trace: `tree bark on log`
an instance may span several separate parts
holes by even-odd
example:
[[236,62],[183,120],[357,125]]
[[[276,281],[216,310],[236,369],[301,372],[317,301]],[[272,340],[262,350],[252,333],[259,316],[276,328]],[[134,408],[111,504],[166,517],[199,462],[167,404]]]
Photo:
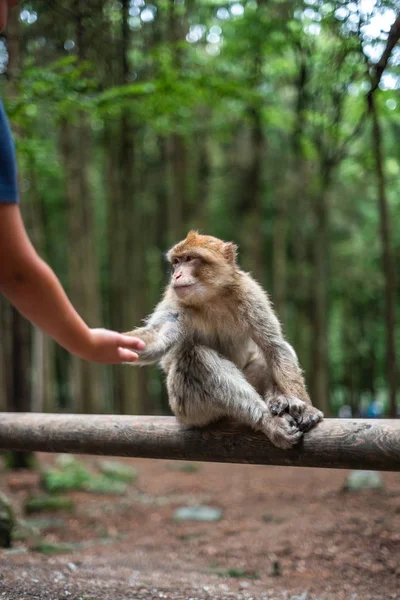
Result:
[[61,414],[20,413],[0,413],[0,449],[6,449],[72,453],[199,461],[331,468],[372,469],[387,471],[400,471],[400,420],[326,419],[305,435],[301,443],[292,450],[282,450],[272,445],[264,435],[235,424],[222,422],[206,428],[189,428],[181,425],[172,417]]

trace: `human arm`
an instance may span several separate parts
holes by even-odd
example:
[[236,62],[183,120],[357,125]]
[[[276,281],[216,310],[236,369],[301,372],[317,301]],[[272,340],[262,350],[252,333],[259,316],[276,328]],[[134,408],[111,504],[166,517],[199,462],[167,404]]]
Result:
[[132,337],[103,329],[90,329],[73,307],[56,276],[49,266],[39,257],[30,241],[25,229],[18,204],[0,203],[0,292],[30,321],[54,339],[62,346],[72,353],[84,359],[107,364],[129,362],[137,359],[136,351],[144,348],[143,342]]

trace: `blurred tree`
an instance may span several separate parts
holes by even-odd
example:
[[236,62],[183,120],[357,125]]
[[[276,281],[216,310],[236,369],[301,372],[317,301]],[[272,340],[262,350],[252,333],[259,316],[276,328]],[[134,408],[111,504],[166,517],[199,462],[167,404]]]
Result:
[[[101,321],[98,274],[98,247],[95,229],[94,203],[90,179],[90,172],[92,145],[90,122],[85,112],[78,111],[74,116],[67,115],[62,117],[60,123],[60,145],[65,172],[65,181],[67,206],[69,246],[73,250],[68,253],[69,271],[69,290],[72,301],[85,321],[92,326],[100,325]],[[99,365],[89,363],[71,356],[71,373],[70,378],[73,409],[77,411],[100,413],[104,411],[104,389],[102,369]],[[90,12],[99,9],[99,3],[92,1],[88,3],[78,0],[72,0],[71,4],[74,20],[75,47],[78,59],[83,62],[89,58],[89,47],[92,37],[89,18]]]
[[390,414],[394,419],[397,415],[397,372],[396,349],[396,286],[394,264],[392,249],[388,198],[385,171],[382,132],[375,95],[377,89],[394,47],[400,39],[400,13],[389,30],[388,40],[385,49],[379,61],[375,64],[371,74],[370,69],[370,82],[371,88],[367,96],[368,109],[372,123],[372,145],[376,170],[378,208],[379,212],[383,270],[385,279],[385,311],[386,333],[386,368],[389,391]]
[[[90,324],[104,323],[122,331],[137,325],[158,299],[167,276],[162,252],[193,227],[240,243],[240,261],[267,287],[306,373],[313,400],[328,413],[347,401],[357,411],[373,397],[396,411],[395,355],[399,341],[395,326],[399,315],[399,284],[391,274],[390,265],[400,258],[400,229],[392,217],[400,210],[398,143],[400,132],[400,52],[394,44],[384,65],[380,60],[388,43],[395,39],[389,32],[397,17],[395,0],[373,3],[297,1],[177,2],[69,0],[61,5],[34,0],[19,7],[19,47],[22,76],[14,96],[6,103],[12,122],[26,134],[17,140],[20,170],[27,192],[22,199],[32,236],[70,291],[72,299]],[[97,411],[156,412],[167,408],[161,375],[150,369],[102,368],[70,360],[63,350],[50,348],[36,333],[23,370],[27,382],[36,373],[35,404],[54,408]],[[2,390],[12,385],[12,321],[4,303],[1,310],[3,360],[0,367]],[[364,54],[371,66],[380,64],[379,90],[373,93],[374,143],[369,136],[366,99],[371,81]],[[0,39],[0,72],[13,71],[13,39]],[[380,212],[376,210],[376,173],[379,177]],[[381,262],[381,240],[386,262]],[[45,384],[54,377],[54,388]]]

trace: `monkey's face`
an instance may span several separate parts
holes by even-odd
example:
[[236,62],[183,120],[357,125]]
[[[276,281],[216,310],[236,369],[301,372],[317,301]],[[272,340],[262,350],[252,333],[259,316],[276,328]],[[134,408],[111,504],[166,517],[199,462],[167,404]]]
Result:
[[198,305],[203,304],[221,294],[221,291],[227,288],[234,282],[238,268],[236,261],[236,246],[231,243],[226,243],[212,236],[203,236],[193,231],[188,234],[186,239],[178,243],[168,252],[167,257],[172,266],[173,272],[171,280],[171,288],[183,305]]
[[177,256],[173,257],[171,261],[173,273],[171,279],[171,287],[179,299],[188,301],[203,296],[204,290],[199,275],[201,271],[202,264],[202,260],[198,257],[189,254],[179,257]]

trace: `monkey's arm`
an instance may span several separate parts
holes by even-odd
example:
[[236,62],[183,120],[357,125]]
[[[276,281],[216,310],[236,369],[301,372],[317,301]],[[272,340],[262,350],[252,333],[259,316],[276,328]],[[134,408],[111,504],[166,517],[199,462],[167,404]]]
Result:
[[246,310],[252,337],[263,353],[270,368],[275,390],[267,394],[265,399],[268,403],[273,414],[281,414],[286,410],[296,419],[303,430],[309,429],[323,417],[322,413],[313,407],[306,388],[302,372],[295,351],[284,339],[279,321],[275,314],[267,296],[261,288],[254,282],[251,298]]
[[171,307],[162,302],[156,307],[152,315],[147,320],[147,324],[143,327],[135,329],[127,334],[138,338],[145,342],[146,346],[143,350],[137,352],[139,359],[134,363],[126,363],[129,364],[134,364],[139,366],[153,364],[159,362],[162,358],[182,337],[182,330],[179,321],[179,313]]

